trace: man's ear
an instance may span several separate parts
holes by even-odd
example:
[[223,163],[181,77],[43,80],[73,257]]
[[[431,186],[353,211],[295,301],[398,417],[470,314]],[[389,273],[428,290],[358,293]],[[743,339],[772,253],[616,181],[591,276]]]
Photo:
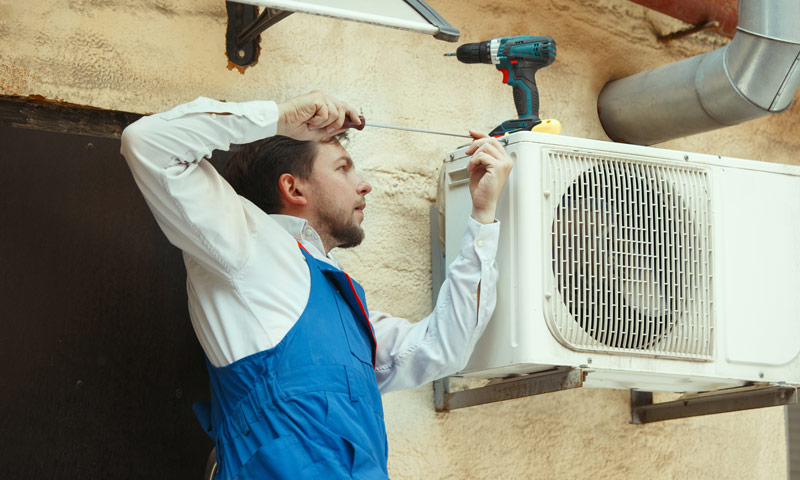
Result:
[[284,201],[286,202],[287,206],[305,206],[308,200],[304,194],[306,183],[299,179],[288,173],[284,173],[279,178],[279,187]]

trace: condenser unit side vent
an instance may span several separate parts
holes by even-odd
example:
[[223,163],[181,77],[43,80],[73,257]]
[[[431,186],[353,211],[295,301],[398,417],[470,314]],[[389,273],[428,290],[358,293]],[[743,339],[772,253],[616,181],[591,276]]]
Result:
[[561,344],[572,350],[706,361],[713,359],[714,327],[712,288],[712,227],[708,172],[702,167],[661,160],[552,149],[543,149],[544,230],[552,236],[544,245],[546,266],[544,275],[545,315],[549,329]]

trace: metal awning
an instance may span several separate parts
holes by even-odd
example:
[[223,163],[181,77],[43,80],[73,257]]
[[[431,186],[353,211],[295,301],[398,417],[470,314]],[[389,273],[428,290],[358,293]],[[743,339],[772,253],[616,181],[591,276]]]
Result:
[[[450,42],[457,42],[461,33],[422,0],[382,0],[378,2],[371,0],[241,0],[237,2],[227,2],[228,18],[227,50],[229,59],[240,67],[255,64],[258,56],[257,37],[266,29],[295,12],[322,16],[399,29],[431,35],[438,39]],[[264,9],[259,13],[259,6]]]

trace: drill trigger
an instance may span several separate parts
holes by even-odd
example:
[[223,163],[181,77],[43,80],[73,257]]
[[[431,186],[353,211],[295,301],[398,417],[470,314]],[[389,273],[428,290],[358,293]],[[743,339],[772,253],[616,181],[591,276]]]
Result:
[[499,69],[503,74],[503,78],[502,83],[507,84],[509,77],[509,70],[507,69]]

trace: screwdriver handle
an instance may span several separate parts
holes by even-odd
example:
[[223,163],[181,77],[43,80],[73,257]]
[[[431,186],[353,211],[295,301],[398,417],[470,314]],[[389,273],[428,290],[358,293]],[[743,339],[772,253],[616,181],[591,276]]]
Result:
[[356,125],[353,121],[348,119],[342,126],[342,128],[346,129],[353,128],[360,131],[364,129],[365,125],[365,118],[363,115],[359,115],[360,123],[360,125]]

